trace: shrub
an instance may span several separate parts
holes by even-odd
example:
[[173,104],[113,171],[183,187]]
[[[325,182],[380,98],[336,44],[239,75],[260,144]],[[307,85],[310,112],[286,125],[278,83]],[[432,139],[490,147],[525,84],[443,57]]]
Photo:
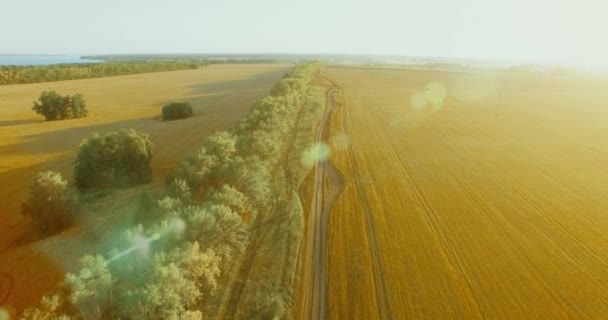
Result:
[[59,173],[51,171],[39,172],[32,182],[27,200],[22,204],[22,213],[31,219],[36,233],[39,236],[50,234],[68,226],[72,223],[74,214],[76,207],[76,202],[75,198],[69,190],[67,185],[67,181],[63,179]]
[[46,120],[56,120],[76,118],[80,118],[85,117],[88,113],[86,107],[86,103],[82,95],[78,94],[71,96],[68,95],[62,96],[54,91],[46,91],[41,94],[39,101],[34,102],[34,105],[32,109],[35,113],[43,115]]
[[182,102],[178,103],[173,103],[166,105],[162,108],[162,114],[163,120],[171,120],[188,118],[192,117],[193,113],[192,107],[189,103]]
[[95,187],[127,186],[148,183],[152,177],[152,171],[150,165],[152,154],[152,144],[146,135],[131,129],[122,129],[102,136],[95,134],[82,142],[79,148],[75,165],[75,176],[76,184],[80,190]]

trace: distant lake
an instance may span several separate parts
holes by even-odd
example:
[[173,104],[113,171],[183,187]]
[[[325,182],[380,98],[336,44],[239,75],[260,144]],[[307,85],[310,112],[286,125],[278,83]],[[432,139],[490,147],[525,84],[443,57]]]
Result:
[[53,64],[76,63],[93,63],[104,62],[100,60],[95,60],[81,59],[79,55],[0,55],[0,65],[49,65]]

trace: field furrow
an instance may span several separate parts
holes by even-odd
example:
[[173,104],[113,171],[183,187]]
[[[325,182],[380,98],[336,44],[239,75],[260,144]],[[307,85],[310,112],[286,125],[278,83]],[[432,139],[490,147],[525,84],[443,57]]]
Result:
[[[604,319],[608,314],[608,188],[607,127],[598,123],[597,118],[607,116],[608,93],[600,87],[608,83],[608,78],[600,75],[566,75],[557,77],[541,74],[465,74],[454,72],[353,67],[335,67],[326,71],[343,89],[342,99],[344,119],[333,121],[333,135],[348,137],[348,149],[332,148],[331,158],[347,181],[346,191],[332,212],[330,226],[333,230],[329,245],[332,255],[329,274],[348,273],[348,282],[356,282],[367,288],[368,294],[350,289],[342,283],[329,283],[330,305],[341,306],[333,315],[343,318],[365,311],[368,316],[380,317],[382,313],[375,287],[376,266],[369,254],[366,264],[359,263],[356,275],[349,271],[357,261],[353,253],[372,249],[365,241],[371,231],[365,228],[365,209],[370,211],[386,286],[386,295],[394,319]],[[440,82],[447,88],[447,95],[441,106],[416,107],[410,104],[412,95],[421,92],[431,81]],[[492,78],[493,87],[482,95],[464,94],[458,90],[478,90],[479,81],[466,82],[475,77]],[[343,299],[354,299],[345,308]],[[475,95],[475,100],[463,99]]]

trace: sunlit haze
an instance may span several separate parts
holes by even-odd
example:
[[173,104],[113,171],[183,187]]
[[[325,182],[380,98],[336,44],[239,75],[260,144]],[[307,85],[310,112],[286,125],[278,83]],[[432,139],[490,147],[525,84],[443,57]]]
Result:
[[111,0],[100,2],[73,0],[45,1],[41,0],[17,1],[2,0],[0,26],[0,54],[94,54],[117,53],[332,53],[394,54],[399,55],[499,59],[553,63],[562,62],[592,65],[601,64],[608,55],[608,44],[603,39],[608,23],[604,16],[608,6],[602,0],[517,0],[503,1],[491,0],[359,1],[355,0],[263,1],[205,1],[195,0],[155,1],[133,0],[129,1]]

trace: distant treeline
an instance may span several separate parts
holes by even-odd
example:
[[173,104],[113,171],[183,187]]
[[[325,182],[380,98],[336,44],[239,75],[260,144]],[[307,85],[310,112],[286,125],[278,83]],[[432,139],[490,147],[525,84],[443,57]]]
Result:
[[124,55],[105,55],[83,56],[82,59],[100,60],[109,62],[140,61],[167,61],[193,63],[205,65],[212,64],[250,64],[281,63],[300,63],[309,62],[316,59],[302,55],[272,54],[126,54]]
[[31,66],[0,65],[0,85],[20,84],[81,79],[144,73],[193,69],[199,68],[201,64],[191,61],[113,61],[101,63],[83,63]]

